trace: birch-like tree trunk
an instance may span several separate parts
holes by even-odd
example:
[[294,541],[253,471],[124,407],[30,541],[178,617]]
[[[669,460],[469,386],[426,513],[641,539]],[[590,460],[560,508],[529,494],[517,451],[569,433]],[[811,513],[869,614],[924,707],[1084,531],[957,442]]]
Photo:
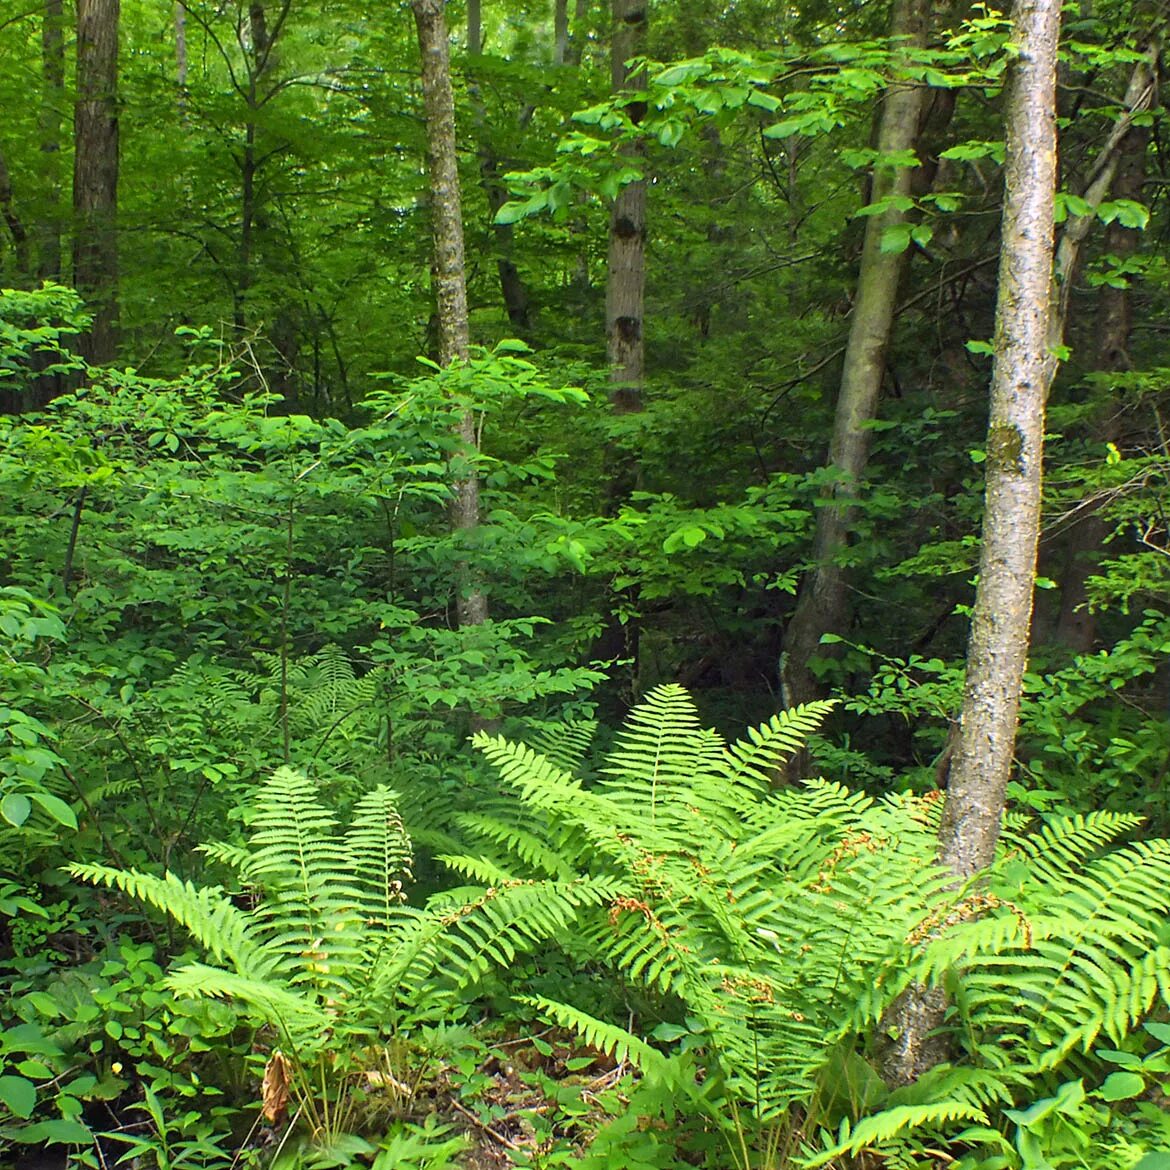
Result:
[[[428,150],[429,185],[434,251],[432,274],[437,306],[439,363],[444,366],[456,360],[468,360],[470,343],[460,186],[457,165],[454,102],[443,0],[411,0],[419,40]],[[479,483],[473,470],[456,478],[450,511],[451,525],[457,534],[472,532],[479,524]],[[465,561],[457,566],[456,614],[460,626],[483,624],[488,618],[486,598]],[[463,449],[454,456],[461,463],[473,458],[478,446],[474,413],[465,410],[456,424],[456,434]]]
[[[1016,0],[1012,15],[1018,57],[1012,64],[1007,90],[1005,184],[986,469],[985,499],[979,579],[969,638],[963,706],[940,828],[940,858],[961,880],[976,875],[993,861],[1000,833],[1017,732],[1019,704],[1028,651],[1040,526],[1045,407],[1057,366],[1079,250],[1114,179],[1135,115],[1148,108],[1155,94],[1156,45],[1135,64],[1124,101],[1125,113],[1111,131],[1090,173],[1082,195],[1093,211],[1067,221],[1056,243],[1053,222],[1057,168],[1056,83],[1061,0]],[[912,987],[889,1012],[887,1032],[894,1037],[883,1058],[883,1075],[891,1084],[906,1084],[948,1055],[939,1033],[946,1005],[942,990]]]
[[93,316],[92,330],[81,339],[82,354],[92,363],[109,362],[115,355],[118,309],[118,253],[116,219],[119,158],[119,127],[117,103],[118,49],[120,0],[77,0],[77,94],[74,123],[75,144],[73,186],[75,225],[73,283],[88,303]]
[[1005,190],[985,471],[985,498],[979,578],[969,638],[965,689],[957,745],[950,772],[940,835],[940,858],[960,877],[968,877],[990,864],[998,841],[1014,748],[1020,695],[1028,648],[1040,521],[1045,404],[1057,364],[1052,351],[1055,182],[1056,178],[1056,62],[1061,0],[1018,0],[1013,11],[1013,38],[1019,47],[1007,92]]
[[[833,499],[818,510],[812,568],[802,583],[797,606],[785,633],[781,670],[782,700],[789,707],[817,698],[820,688],[808,665],[826,633],[842,631],[848,614],[847,579],[839,559],[846,548],[854,510],[849,502],[856,495],[869,458],[871,424],[876,417],[900,282],[908,253],[882,251],[882,241],[889,229],[906,223],[907,212],[892,206],[868,218],[827,463],[835,482]],[[880,115],[877,148],[883,158],[914,150],[923,116],[926,88],[918,84],[895,84],[887,91]],[[905,46],[920,47],[926,44],[930,6],[928,0],[895,0],[890,35]],[[914,173],[911,167],[883,165],[880,157],[873,174],[871,203],[910,196]]]
[[[646,183],[642,180],[625,186],[614,201],[610,218],[606,295],[607,358],[610,372],[611,398],[616,412],[625,413],[641,410],[644,378],[644,304],[646,220]],[[644,72],[632,73],[625,62],[645,52],[649,0],[613,0],[613,25],[611,47],[611,74],[614,93],[641,89],[645,84]],[[645,103],[632,100],[624,105],[627,115],[636,126],[645,115]]]

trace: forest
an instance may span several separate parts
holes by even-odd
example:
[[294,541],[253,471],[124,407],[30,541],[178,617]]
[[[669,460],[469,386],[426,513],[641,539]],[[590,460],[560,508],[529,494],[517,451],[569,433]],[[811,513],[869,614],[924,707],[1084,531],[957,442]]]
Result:
[[513,1170],[1170,1170],[1170,441],[1162,408],[1170,404],[1170,169],[1160,120],[1167,0],[1014,0],[1010,11],[967,0],[397,0],[0,0],[0,980],[0,1166],[21,1170]]

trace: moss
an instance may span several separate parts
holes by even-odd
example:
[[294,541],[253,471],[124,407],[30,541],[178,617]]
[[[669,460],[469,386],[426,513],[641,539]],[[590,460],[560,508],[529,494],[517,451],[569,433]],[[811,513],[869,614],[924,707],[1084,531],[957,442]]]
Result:
[[1020,475],[1025,473],[1023,454],[1024,442],[1022,433],[1018,427],[1012,424],[994,423],[989,430],[987,454],[988,464],[992,468]]

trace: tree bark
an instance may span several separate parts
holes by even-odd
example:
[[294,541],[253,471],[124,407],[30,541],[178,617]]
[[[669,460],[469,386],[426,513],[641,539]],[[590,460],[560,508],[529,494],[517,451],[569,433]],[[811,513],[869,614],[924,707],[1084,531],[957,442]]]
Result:
[[1005,191],[986,467],[985,501],[980,570],[968,646],[967,671],[958,743],[950,774],[940,836],[940,857],[962,879],[990,864],[998,841],[1014,747],[1020,694],[1027,654],[1040,519],[1045,404],[1057,364],[1051,350],[1053,319],[1053,219],[1056,173],[1055,79],[1060,0],[1018,0],[1012,16],[1020,55],[1013,65],[1007,105]]
[[[618,414],[641,410],[644,379],[644,301],[646,222],[646,183],[640,180],[623,188],[611,208],[607,271],[606,306],[607,358],[610,372],[611,400]],[[625,62],[645,52],[649,0],[613,0],[613,24],[611,58],[612,87],[616,93],[644,88],[645,72],[632,73]],[[646,113],[643,101],[627,101],[625,111],[636,126]],[[642,152],[632,147],[631,152],[640,156]]]
[[62,277],[61,235],[63,217],[60,194],[61,186],[61,121],[65,98],[64,17],[62,0],[45,0],[41,34],[43,95],[40,108],[39,127],[43,188],[47,192],[48,210],[39,229],[37,253],[38,275],[42,280],[60,281]]
[[[868,219],[827,464],[834,474],[833,498],[818,510],[813,552],[813,567],[802,583],[797,606],[786,630],[781,668],[782,701],[789,707],[817,698],[821,689],[809,666],[825,634],[843,629],[848,609],[847,579],[839,560],[847,544],[854,511],[849,501],[856,495],[869,458],[871,423],[876,417],[899,287],[908,252],[882,252],[881,243],[887,229],[907,222],[907,213],[892,207]],[[887,92],[880,116],[877,147],[882,156],[915,149],[922,120],[926,90],[919,84],[895,84]],[[890,35],[915,48],[926,45],[930,6],[928,0],[895,0]],[[871,202],[910,195],[913,179],[912,168],[883,166],[879,160],[873,174]]]
[[[443,0],[411,0],[420,48],[427,140],[434,256],[432,274],[437,306],[439,363],[443,366],[470,358],[470,339],[460,187],[457,164],[454,104]],[[457,476],[450,511],[452,529],[459,535],[474,531],[479,522],[479,483],[474,471]],[[457,566],[456,616],[460,626],[481,625],[488,617],[486,598],[465,560]],[[462,449],[453,457],[463,463],[475,455],[477,444],[475,417],[471,411],[463,411],[454,429]]]
[[176,71],[177,103],[180,116],[185,122],[186,112],[188,70],[187,12],[182,0],[176,0],[174,10],[175,57]]
[[[1088,579],[1099,567],[1102,549],[1110,529],[1099,510],[1094,507],[1076,521],[1069,534],[1066,567],[1061,579],[1061,606],[1054,639],[1078,655],[1093,649],[1097,621],[1088,607]],[[1128,345],[1132,328],[1132,301],[1129,289],[1102,285],[1098,293],[1093,368],[1098,371],[1119,373],[1132,368]],[[1146,154],[1151,134],[1147,127],[1130,127],[1121,146],[1121,155],[1111,194],[1115,198],[1141,202],[1146,170]],[[1136,251],[1140,232],[1114,221],[1106,229],[1105,250],[1123,260]],[[1118,403],[1109,402],[1097,436],[1102,443],[1117,442],[1120,434]]]
[[0,215],[9,233],[16,270],[22,278],[28,274],[29,266],[28,232],[16,207],[12,185],[4,154],[0,150]]
[[[527,288],[512,257],[514,234],[513,225],[494,223],[495,216],[508,199],[508,192],[501,180],[499,162],[489,140],[490,130],[487,115],[477,85],[471,84],[470,90],[480,144],[480,170],[497,248],[496,263],[503,302],[511,326],[517,337],[526,338],[529,332],[531,299]],[[473,60],[482,54],[482,21],[480,0],[468,0],[468,54]],[[529,106],[521,115],[521,125],[525,125],[535,107]]]
[[93,364],[111,361],[115,355],[118,311],[118,252],[116,223],[119,156],[119,127],[117,101],[118,47],[120,0],[78,0],[77,57],[77,95],[74,124],[75,150],[73,184],[73,202],[76,224],[73,283],[88,302],[94,317],[91,329],[81,340],[82,355]]
[[568,12],[568,0],[554,0],[554,40],[553,63],[558,66],[566,64],[569,31]]
[[[940,859],[962,880],[976,875],[993,862],[1000,834],[1017,733],[1019,703],[1028,650],[1040,524],[1045,406],[1057,367],[1077,255],[1096,214],[1070,219],[1056,244],[1053,223],[1056,176],[1056,86],[1061,0],[1016,0],[1012,15],[1018,57],[1012,64],[1007,91],[1005,190],[986,466],[985,502],[979,579],[969,638],[963,705],[940,828]],[[906,1084],[947,1056],[940,1030],[946,1005],[942,989],[914,987],[890,1011],[888,1021],[894,1039],[883,1059],[883,1074],[891,1084]],[[1135,115],[1153,100],[1155,48],[1134,69],[1125,101],[1127,112],[1111,132],[1082,195],[1095,211],[1112,185],[1121,146]]]

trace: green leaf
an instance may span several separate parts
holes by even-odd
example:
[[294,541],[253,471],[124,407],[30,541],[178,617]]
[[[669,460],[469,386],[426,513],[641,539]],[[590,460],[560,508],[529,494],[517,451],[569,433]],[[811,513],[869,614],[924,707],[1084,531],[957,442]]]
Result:
[[76,830],[78,825],[75,813],[67,803],[54,795],[44,792],[34,792],[30,794],[32,800],[37,804],[51,817],[64,826]]
[[912,226],[905,223],[887,225],[882,232],[880,244],[880,251],[885,254],[899,254],[906,251],[912,240]]
[[1170,1024],[1160,1023],[1146,1023],[1143,1027],[1146,1032],[1165,1045],[1170,1045]]
[[26,822],[31,811],[31,805],[29,800],[25,795],[18,793],[8,793],[0,802],[0,815],[12,826],[19,828]]
[[700,60],[692,60],[679,63],[669,67],[653,78],[653,84],[666,87],[679,85],[711,73],[711,67],[707,62]]
[[1108,1076],[1098,1091],[1098,1095],[1103,1101],[1112,1102],[1130,1099],[1139,1095],[1145,1090],[1145,1084],[1144,1079],[1136,1073],[1124,1071],[1117,1071]]
[[1149,223],[1150,213],[1147,207],[1133,200],[1120,199],[1103,202],[1097,207],[1097,217],[1106,224],[1116,222],[1124,227],[1136,230],[1144,230]]
[[93,1141],[93,1135],[87,1126],[80,1122],[69,1119],[55,1119],[35,1123],[19,1131],[21,1143],[79,1145],[90,1145]]
[[22,1119],[30,1117],[36,1105],[37,1093],[35,1084],[26,1078],[12,1075],[2,1075],[0,1079],[0,1102],[9,1112]]
[[1148,1153],[1134,1166],[1132,1170],[1170,1170],[1170,1151],[1164,1150],[1156,1150]]

